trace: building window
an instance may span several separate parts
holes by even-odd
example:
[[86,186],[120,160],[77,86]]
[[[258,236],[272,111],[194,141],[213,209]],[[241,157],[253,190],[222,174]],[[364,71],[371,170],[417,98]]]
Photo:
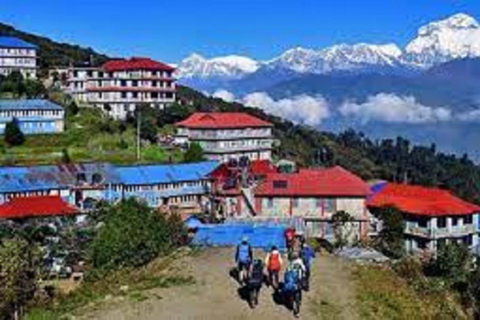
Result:
[[444,217],[441,217],[437,218],[437,227],[440,228],[445,228],[446,226],[446,218]]
[[428,220],[425,218],[419,218],[418,221],[418,226],[422,228],[427,228],[428,224]]
[[316,201],[316,207],[318,208],[322,208],[323,206],[323,199],[317,198]]
[[457,226],[458,224],[458,218],[456,217],[452,217],[452,226]]
[[324,204],[325,202],[325,211],[330,213],[334,213],[336,211],[335,200],[336,199],[330,198],[329,199],[325,199]]
[[274,199],[272,198],[267,198],[267,208],[273,208],[274,204]]
[[299,198],[293,198],[293,207],[295,208],[299,207]]
[[466,217],[465,215],[464,224],[472,224],[473,220],[473,219],[472,215],[467,215]]

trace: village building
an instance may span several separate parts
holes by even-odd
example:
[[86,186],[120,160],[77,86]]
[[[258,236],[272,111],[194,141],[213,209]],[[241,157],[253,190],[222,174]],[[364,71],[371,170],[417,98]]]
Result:
[[382,183],[373,187],[374,193],[368,201],[368,205],[372,210],[391,207],[395,208],[402,212],[405,221],[404,238],[406,251],[411,253],[428,252],[435,252],[442,243],[455,241],[464,244],[476,252],[478,244],[478,214],[480,210],[479,206],[469,203],[453,195],[449,191],[436,188],[430,188],[418,186],[389,183]]
[[297,229],[304,229],[305,236],[321,238],[333,241],[334,233],[332,221],[332,216],[339,211],[344,211],[352,218],[348,225],[349,233],[346,237],[351,241],[359,240],[368,236],[372,218],[365,205],[367,197],[370,193],[369,186],[359,177],[341,167],[337,166],[332,168],[312,169],[301,169],[297,172],[291,173],[278,173],[270,174],[254,189],[255,213],[257,219],[263,219],[285,221],[291,225],[291,221],[297,221],[296,225]]
[[0,134],[3,134],[6,124],[14,119],[16,120],[21,130],[24,134],[46,134],[63,132],[65,120],[65,111],[61,106],[47,100],[37,99],[32,99],[30,100],[24,99],[18,100],[0,100]]
[[66,216],[73,216],[80,213],[79,209],[63,200],[60,196],[56,195],[51,196],[43,196],[21,197],[14,198],[10,201],[2,204],[0,204],[0,219],[17,220],[21,220],[35,218],[52,218]]
[[36,78],[37,64],[37,46],[15,37],[7,36],[0,36],[0,75],[6,76],[15,71],[20,72],[24,78],[31,79]]
[[156,208],[166,207],[168,211],[175,210],[180,213],[199,213],[208,205],[211,189],[209,173],[217,167],[218,163],[207,161],[189,164],[154,165],[142,166],[116,166],[106,163],[91,163],[41,166],[7,167],[0,167],[0,204],[9,202],[16,198],[23,197],[48,196],[58,196],[68,203],[79,208],[84,212],[88,212],[99,201],[115,202],[132,197],[144,202],[151,207]]
[[173,76],[174,68],[164,63],[141,57],[133,57],[129,59],[118,59],[108,61],[99,67],[73,67],[68,71],[67,81],[68,91],[78,103],[82,103],[102,109],[116,119],[125,119],[127,115],[133,113],[138,105],[147,105],[153,108],[163,109],[175,102],[176,94],[175,78]]
[[217,113],[219,112],[206,113],[196,112],[186,119],[176,124],[177,130],[175,138],[176,143],[183,144],[197,143],[203,148],[205,156],[209,159],[225,162],[231,159],[239,159],[242,157],[247,157],[251,160],[271,160],[273,145],[272,124],[246,113],[234,112]]

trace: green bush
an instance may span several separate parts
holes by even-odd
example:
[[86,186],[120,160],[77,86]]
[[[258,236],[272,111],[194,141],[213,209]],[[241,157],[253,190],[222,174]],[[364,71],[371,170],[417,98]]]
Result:
[[94,239],[91,246],[91,261],[94,268],[103,269],[116,269],[124,267],[134,267],[144,265],[160,255],[166,253],[180,245],[185,233],[181,219],[175,215],[167,217],[160,215],[146,205],[131,198],[113,206],[106,206],[100,210],[104,211],[96,216],[103,217],[103,225]]
[[18,121],[15,117],[14,119],[6,124],[5,131],[4,136],[5,134],[5,141],[8,145],[13,146],[17,146],[22,145],[25,141],[25,137],[23,133],[19,127]]

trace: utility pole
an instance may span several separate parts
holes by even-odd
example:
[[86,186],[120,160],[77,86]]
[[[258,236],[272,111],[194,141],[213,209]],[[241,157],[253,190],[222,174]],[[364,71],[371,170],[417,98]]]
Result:
[[140,142],[141,144],[140,135],[140,131],[141,113],[139,108],[137,108],[137,161],[140,161]]

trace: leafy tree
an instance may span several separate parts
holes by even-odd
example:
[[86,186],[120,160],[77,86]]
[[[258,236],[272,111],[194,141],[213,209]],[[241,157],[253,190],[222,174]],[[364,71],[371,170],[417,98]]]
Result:
[[91,259],[94,267],[102,269],[115,269],[124,267],[145,265],[160,254],[165,253],[179,245],[180,243],[178,236],[184,233],[182,224],[179,224],[179,217],[167,217],[157,214],[157,212],[146,205],[131,198],[113,206],[104,206],[101,213],[95,215],[99,218],[103,220],[103,225],[94,239],[91,246]]
[[480,266],[477,261],[477,265],[476,267],[468,276],[468,281],[467,279],[468,286],[467,293],[469,298],[473,305],[473,309],[475,314],[475,319],[479,319],[480,315]]
[[76,102],[73,101],[67,105],[66,110],[66,116],[69,118],[78,114],[79,110],[79,108]]
[[25,142],[25,137],[19,126],[18,120],[15,117],[13,120],[7,123],[5,128],[4,137],[6,143],[11,146],[16,146],[21,145]]
[[137,125],[137,117],[140,117],[140,138],[143,140],[147,140],[153,143],[157,142],[157,127],[158,111],[146,104],[137,106],[134,114],[134,118],[135,126]]
[[471,266],[472,258],[467,246],[454,241],[439,245],[436,257],[432,259],[426,268],[427,274],[444,278],[450,281],[454,286],[462,283],[466,283],[468,276],[468,272]]
[[393,207],[372,210],[372,213],[382,221],[382,228],[379,233],[378,246],[381,251],[388,256],[394,258],[401,258],[404,254],[404,239],[403,235],[404,231],[404,221],[402,212]]
[[23,315],[25,306],[33,297],[36,290],[37,280],[39,274],[40,256],[37,247],[20,238],[12,238],[14,239],[3,240],[0,244],[0,318],[10,319],[11,318],[18,319]]
[[187,163],[203,161],[204,159],[204,155],[202,147],[198,143],[194,142],[195,143],[191,143],[184,155],[183,161]]
[[43,84],[40,81],[27,79],[24,83],[25,90],[25,94],[28,99],[37,98],[43,97],[46,93],[47,91]]
[[351,215],[345,211],[338,211],[332,215],[332,222],[335,238],[335,247],[341,249],[348,244],[352,231],[350,223],[354,220]]

